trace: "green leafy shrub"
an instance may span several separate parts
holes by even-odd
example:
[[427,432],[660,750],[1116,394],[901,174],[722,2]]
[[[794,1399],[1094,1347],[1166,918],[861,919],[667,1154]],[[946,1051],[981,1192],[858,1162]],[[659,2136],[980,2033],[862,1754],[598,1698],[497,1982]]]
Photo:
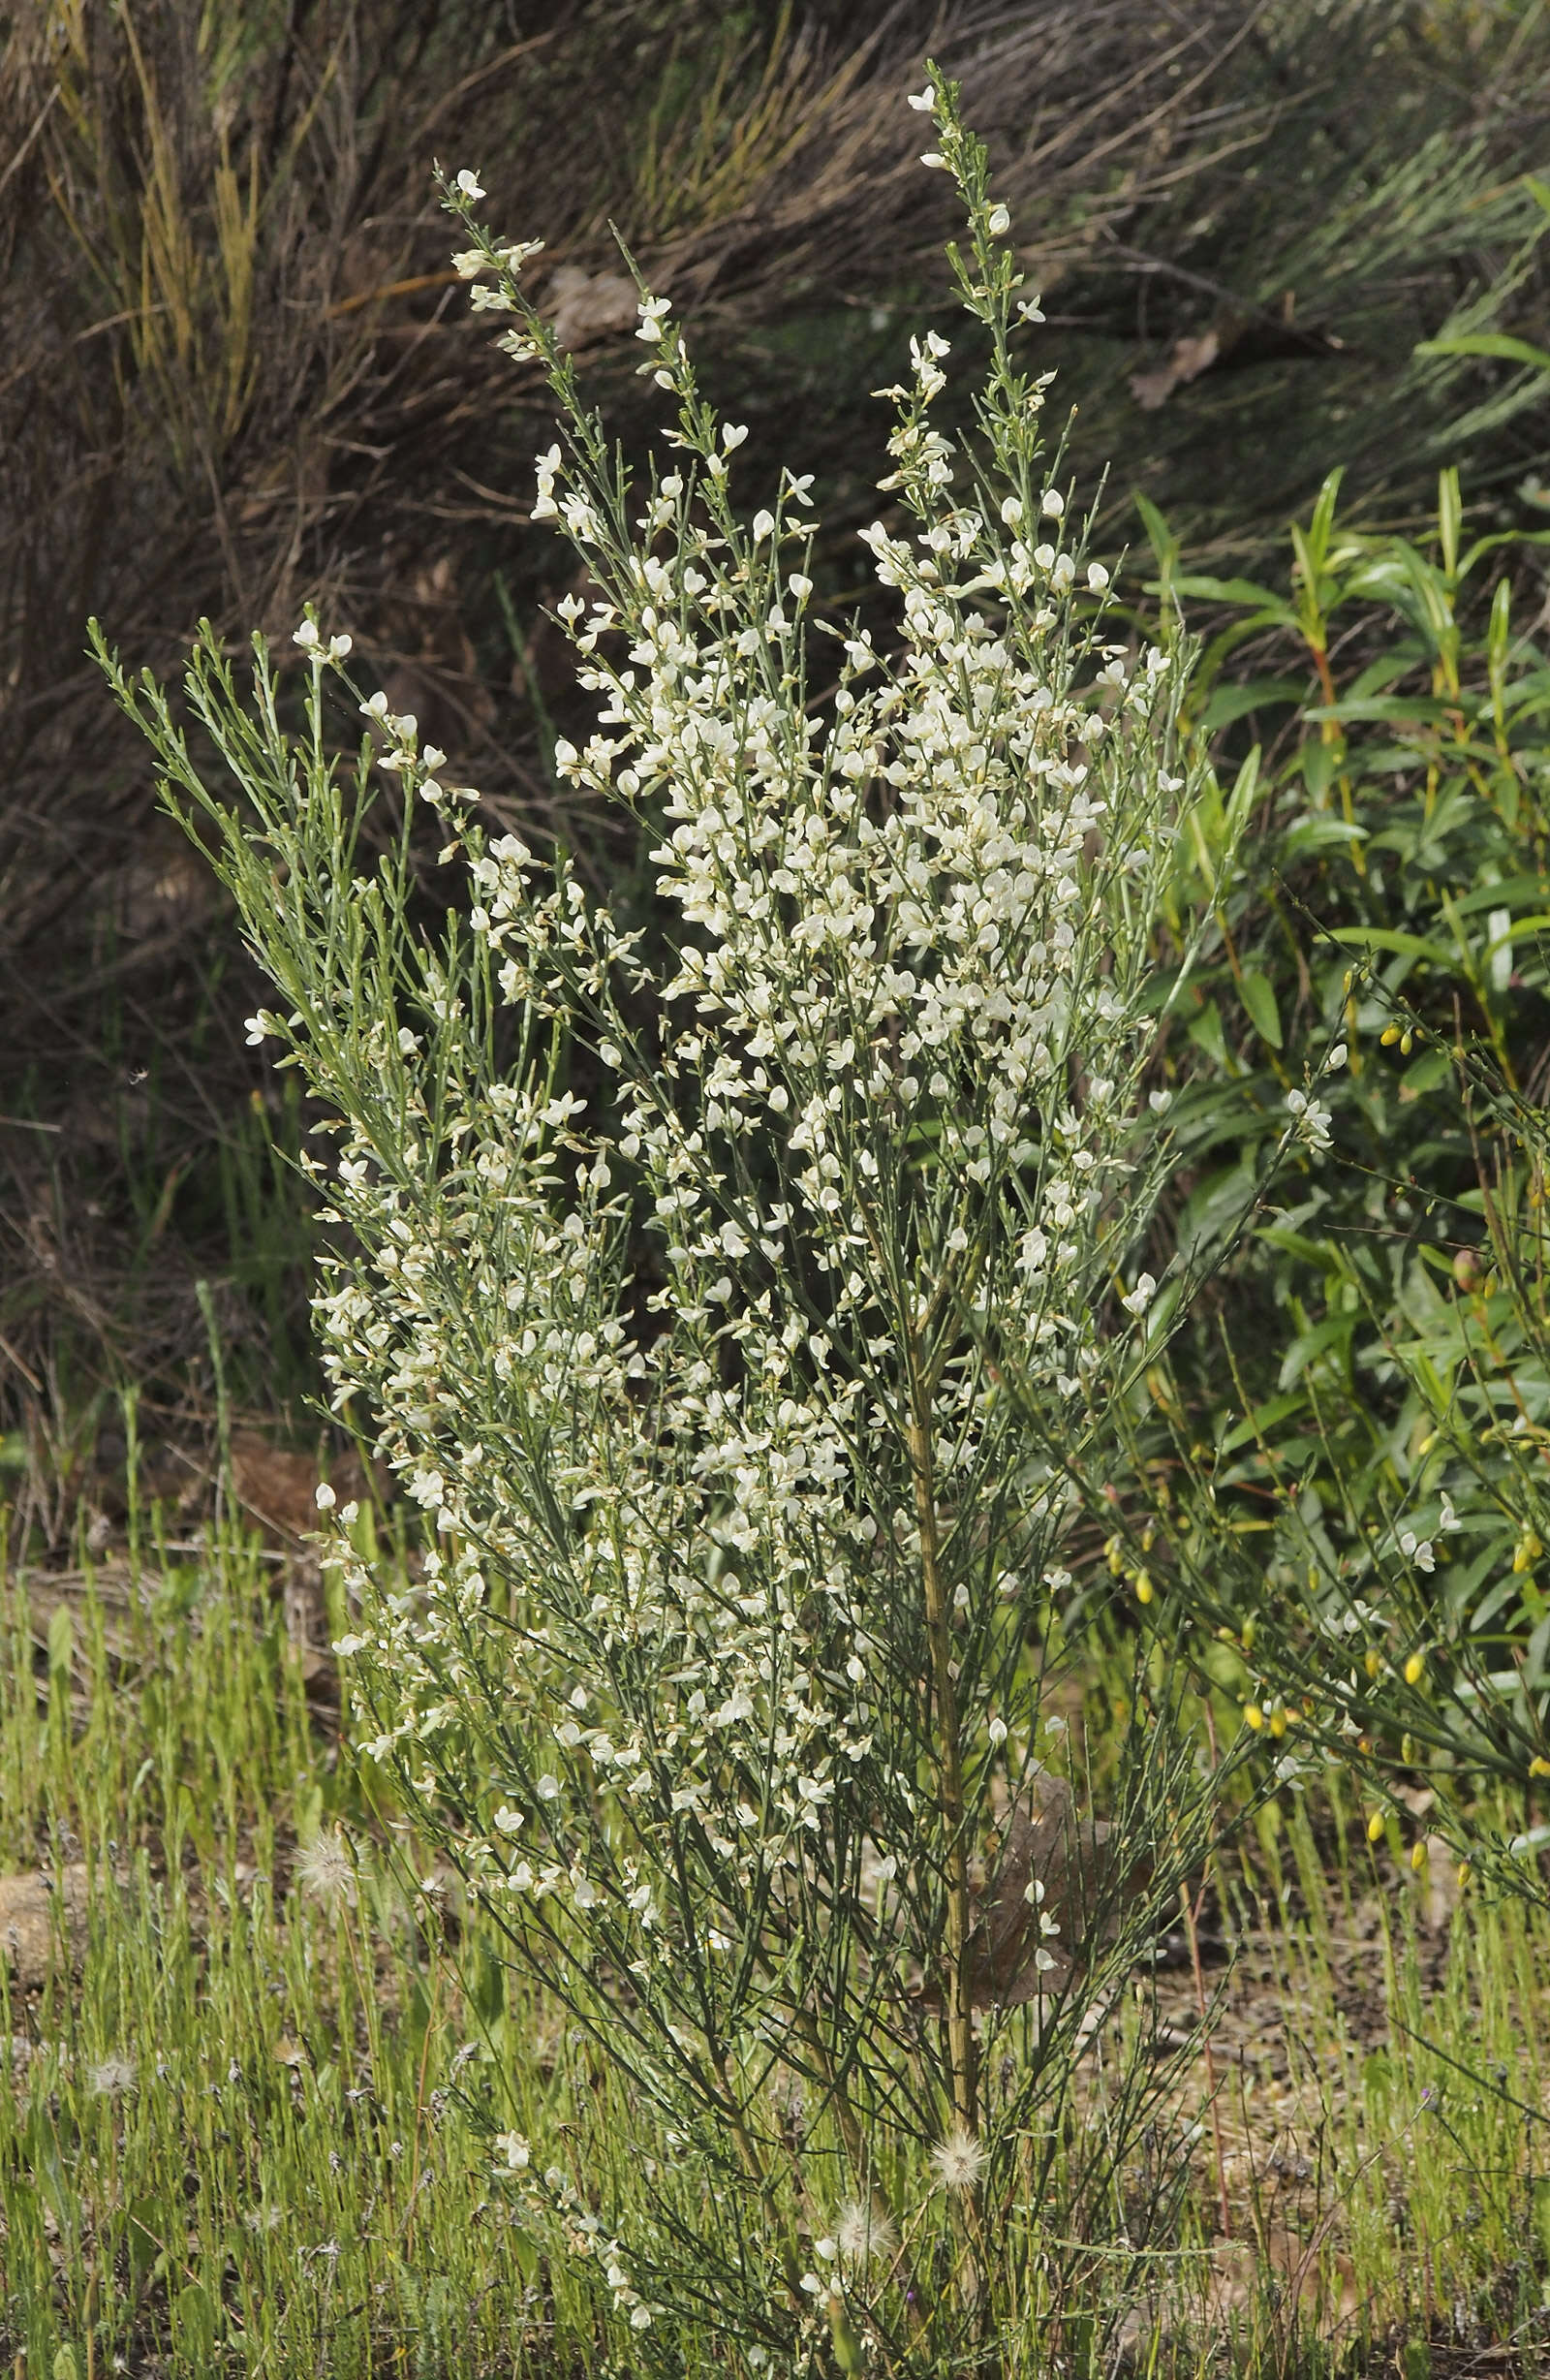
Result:
[[[1143,1082],[1157,1045],[1150,958],[1177,818],[1206,775],[1177,757],[1185,659],[1109,642],[1109,590],[1038,434],[1044,384],[1022,369],[1008,219],[947,85],[921,98],[970,215],[956,274],[991,356],[967,432],[938,428],[948,342],[914,340],[887,451],[907,534],[862,533],[900,619],[896,660],[818,609],[805,482],[787,474],[748,523],[728,492],[741,430],[704,403],[668,304],[640,287],[641,370],[671,401],[647,485],[633,484],[517,277],[528,253],[474,228],[475,175],[447,184],[477,309],[513,318],[500,344],[549,372],[565,433],[538,461],[539,503],[586,560],[594,592],[558,607],[600,709],[586,748],[556,744],[559,769],[651,825],[660,899],[680,914],[661,971],[567,861],[486,835],[413,720],[367,697],[368,740],[348,798],[329,742],[351,643],[307,620],[294,639],[312,663],[304,734],[287,736],[262,641],[249,702],[209,634],[190,666],[188,700],[241,793],[232,812],[202,774],[152,679],[114,686],[155,743],[174,813],[205,831],[280,1006],[254,1018],[338,1121],[331,1219],[350,1228],[317,1306],[336,1404],[367,1425],[429,1525],[422,1586],[405,1596],[336,1539],[361,1615],[349,1639],[377,1728],[368,1748],[500,1925],[512,1960],[542,1978],[629,2088],[655,2210],[616,2227],[610,2173],[539,2175],[514,2131],[500,2165],[552,2254],[581,2253],[639,2356],[674,2358],[706,2321],[747,2367],[937,2369],[1060,2307],[1061,2236],[1036,2213],[1060,2195],[1065,2229],[1102,2230],[1112,2171],[1153,2087],[1128,2082],[1108,2121],[1070,2136],[1062,2123],[1079,2025],[1149,1939],[1217,1823],[1221,1777],[1198,1771],[1163,1673],[1138,1679],[1100,1825],[1048,1692],[1075,1477],[1097,1471],[1152,1281],[1124,1282],[1168,1161]],[[438,946],[409,925],[411,821],[432,812],[474,897]],[[402,836],[373,875],[355,873],[361,812],[382,781],[402,791]]]
[[[1201,736],[1291,709],[1295,724],[1267,767],[1260,824],[1175,1012],[1188,1020],[1175,1125],[1198,1171],[1174,1225],[1187,1265],[1252,1221],[1216,1335],[1163,1347],[1129,1409],[1133,1478],[1171,1506],[1165,1546],[1148,1565],[1217,1636],[1208,1663],[1258,1729],[1320,1739],[1390,1791],[1400,1771],[1425,1766],[1446,1789],[1461,1842],[1469,1795],[1486,1772],[1523,1783],[1545,1758],[1550,1613],[1536,1576],[1549,1517],[1539,1477],[1550,1409],[1543,1234],[1546,967],[1550,666],[1532,634],[1514,634],[1511,580],[1477,596],[1473,582],[1510,541],[1494,535],[1464,546],[1459,479],[1442,474],[1434,547],[1340,529],[1335,476],[1294,544],[1289,589],[1187,577],[1157,516],[1149,519],[1165,593],[1235,611],[1205,650],[1191,692]],[[1181,917],[1201,915],[1213,827],[1208,799],[1187,826],[1177,882]],[[1317,1080],[1318,1131],[1288,1158],[1283,1134],[1286,1103]],[[1278,637],[1283,673],[1233,683],[1227,666],[1268,631]],[[1307,678],[1286,674],[1284,656],[1301,645]]]

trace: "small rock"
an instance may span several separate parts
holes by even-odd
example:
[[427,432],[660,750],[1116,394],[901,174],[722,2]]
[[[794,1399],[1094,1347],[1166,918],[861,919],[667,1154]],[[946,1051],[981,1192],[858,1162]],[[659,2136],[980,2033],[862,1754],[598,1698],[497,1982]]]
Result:
[[42,1985],[58,1960],[61,1933],[71,1963],[78,1963],[83,1952],[86,1932],[87,1870],[84,1863],[72,1863],[53,1876],[36,1872],[0,1877],[0,1949],[15,1987],[25,1989]]

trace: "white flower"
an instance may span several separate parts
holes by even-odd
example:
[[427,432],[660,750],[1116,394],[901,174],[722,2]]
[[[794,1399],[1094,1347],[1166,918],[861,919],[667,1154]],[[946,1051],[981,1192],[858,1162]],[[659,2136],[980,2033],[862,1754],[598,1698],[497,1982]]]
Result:
[[929,112],[934,109],[936,102],[936,90],[933,84],[929,83],[917,94],[907,95],[907,104],[911,109],[920,112]]
[[462,196],[472,202],[479,202],[486,195],[474,171],[463,169],[455,175],[455,187]]
[[315,1501],[317,1509],[322,1513],[327,1513],[335,1509],[336,1499],[335,1491],[326,1481],[320,1481],[315,1489]]
[[992,235],[1004,235],[1010,229],[1010,217],[1008,208],[1003,204],[998,204],[992,208],[987,221],[988,229]]
[[1110,582],[1109,573],[1101,563],[1094,562],[1088,565],[1087,574],[1088,585],[1092,591],[1100,593],[1107,588]]
[[1329,1052],[1326,1062],[1329,1071],[1337,1071],[1347,1063],[1348,1052],[1347,1044],[1343,1041],[1336,1044]]
[[728,423],[722,425],[722,444],[725,451],[730,453],[740,446],[746,441],[748,434],[747,426]]
[[305,651],[310,652],[320,645],[320,633],[315,623],[309,619],[303,621],[293,634],[293,642]]
[[1406,1530],[1400,1537],[1400,1551],[1420,1570],[1429,1573],[1435,1569],[1435,1554],[1432,1541],[1419,1541],[1414,1532]]
[[524,2136],[513,2131],[495,2135],[494,2145],[505,2157],[507,2170],[517,2171],[525,2169],[530,2161],[530,2145]]
[[951,2126],[943,2141],[932,2149],[930,2160],[940,2184],[950,2192],[961,2193],[972,2191],[981,2178],[988,2161],[986,2152],[978,2139],[958,2119]]
[[1066,508],[1065,498],[1058,489],[1051,487],[1044,492],[1041,503],[1041,511],[1045,516],[1055,519],[1063,518]]
[[1331,1144],[1330,1125],[1331,1112],[1321,1103],[1310,1099],[1302,1091],[1294,1089],[1286,1094],[1286,1104],[1294,1120],[1293,1129],[1294,1137],[1303,1141],[1317,1153],[1326,1150]]
[[341,633],[330,637],[327,647],[327,657],[334,662],[342,662],[350,653],[353,648],[353,638],[347,633]]
[[272,1029],[272,1023],[266,1012],[261,1010],[244,1020],[247,1047],[260,1047]]
[[919,160],[922,166],[930,170],[946,170],[946,160],[940,152],[932,151],[921,153]]
[[1133,1290],[1120,1300],[1122,1307],[1133,1316],[1139,1317],[1143,1314],[1155,1296],[1157,1287],[1156,1279],[1148,1272],[1142,1272]]
[[1444,1534],[1453,1532],[1462,1528],[1462,1524],[1457,1516],[1449,1495],[1445,1490],[1441,1497],[1441,1508],[1439,1523],[1439,1532]]

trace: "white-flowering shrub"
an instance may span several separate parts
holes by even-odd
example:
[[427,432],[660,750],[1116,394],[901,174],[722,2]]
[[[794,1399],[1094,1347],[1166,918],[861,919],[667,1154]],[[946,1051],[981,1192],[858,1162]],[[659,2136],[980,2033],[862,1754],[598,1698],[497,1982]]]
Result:
[[[1035,323],[976,144],[945,86],[920,99],[970,218],[958,284],[986,363],[967,427],[946,414],[948,342],[914,340],[888,440],[890,514],[862,534],[896,613],[896,650],[833,621],[816,587],[808,482],[786,473],[746,517],[732,497],[743,429],[712,414],[666,303],[642,289],[638,336],[671,420],[644,485],[618,461],[518,279],[526,256],[475,227],[476,177],[448,183],[477,305],[514,317],[503,343],[548,371],[564,431],[539,462],[536,507],[583,556],[594,593],[558,606],[597,708],[597,733],[560,767],[640,817],[670,925],[665,970],[556,854],[483,833],[473,797],[378,695],[350,794],[328,751],[350,643],[307,621],[308,723],[292,741],[262,643],[250,705],[207,641],[188,691],[244,800],[226,812],[150,683],[116,686],[157,743],[174,809],[207,828],[278,1006],[256,1018],[339,1122],[330,1213],[349,1228],[316,1308],[336,1403],[365,1425],[428,1523],[422,1579],[397,1592],[338,1543],[361,1614],[352,1639],[371,1740],[508,1937],[628,2080],[656,2208],[630,2238],[511,2134],[500,2162],[547,2238],[588,2255],[644,2356],[684,2323],[712,2325],[730,2368],[940,2369],[1031,2314],[1057,2110],[1078,2023],[1169,1899],[1211,1808],[1161,1701],[1115,1787],[1108,1833],[1079,1818],[1041,1687],[1069,1509],[1102,1449],[1104,1401],[1135,1355],[1152,1284],[1128,1266],[1168,1159],[1142,1080],[1157,1030],[1148,955],[1187,788],[1174,736],[1183,665],[1114,635],[1109,587],[1038,431],[1045,386],[1018,358]],[[408,819],[430,807],[467,871],[472,903],[435,947],[409,925]],[[355,873],[356,821],[384,775],[402,792],[405,835],[373,874]]]

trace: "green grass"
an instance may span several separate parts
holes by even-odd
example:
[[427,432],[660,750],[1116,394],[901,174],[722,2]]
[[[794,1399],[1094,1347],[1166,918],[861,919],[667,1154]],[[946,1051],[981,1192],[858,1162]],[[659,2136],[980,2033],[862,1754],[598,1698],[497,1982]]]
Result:
[[[86,1934],[73,1943],[62,1914],[47,1980],[0,1997],[12,2073],[0,2096],[0,2359],[24,2375],[278,2373],[467,2375],[595,2371],[605,2349],[575,2270],[549,2268],[503,2197],[490,2132],[513,2124],[579,2181],[632,2191],[613,2149],[628,2128],[551,2011],[505,1973],[449,1880],[426,1897],[417,1850],[328,1708],[311,1702],[264,1550],[232,1524],[211,1528],[198,1552],[169,1548],[152,1514],[135,1513],[132,1548],[62,1581],[0,1581],[0,1868],[88,1870]],[[1009,2369],[1038,2370],[1041,2341],[1071,2370],[1107,2368],[1122,2338],[1137,2370],[1397,2368],[1411,2380],[1487,2345],[1537,2368],[1550,2266],[1550,2136],[1545,2123],[1550,1926],[1533,1914],[1463,1896],[1442,1929],[1427,1915],[1449,1879],[1409,1867],[1409,1843],[1368,1845],[1356,1816],[1291,1803],[1223,1858],[1218,1895],[1239,1965],[1226,1984],[1212,2066],[1187,2058],[1170,2094],[1172,2114],[1198,2126],[1178,2211],[1158,2222],[1177,2174],[1127,2174],[1142,2253],[1083,2257],[1050,2208],[1052,2303]],[[1196,2006],[1188,1969],[1158,1978],[1164,2012],[1187,2034]],[[1078,2080],[1083,2120],[1101,2120],[1106,2067],[1095,2057]],[[1128,2001],[1105,2031],[1105,2061],[1144,2028]],[[699,2367],[727,2368],[711,2336]]]
[[[12,2088],[0,2091],[0,2349],[26,2373],[140,2371],[501,2373],[574,2365],[588,2340],[580,2309],[536,2295],[533,2252],[507,2219],[480,2110],[543,2136],[570,2107],[561,2028],[505,1997],[501,1973],[459,1927],[454,1895],[410,1896],[414,1847],[369,1814],[330,1730],[312,1714],[267,1567],[235,1531],[222,1531],[196,1559],[159,1553],[152,1538],[126,1571],[134,1593],[109,1597],[106,1575],[34,1632],[22,1584],[5,1583],[6,1675],[0,1720],[1,1864],[16,1870],[84,1863],[90,1875],[86,1941],[71,1946],[60,1924],[52,1970],[41,1990],[11,1990],[0,2023],[12,2043]],[[320,1859],[309,1886],[306,1843],[352,1846],[354,1865]]]

